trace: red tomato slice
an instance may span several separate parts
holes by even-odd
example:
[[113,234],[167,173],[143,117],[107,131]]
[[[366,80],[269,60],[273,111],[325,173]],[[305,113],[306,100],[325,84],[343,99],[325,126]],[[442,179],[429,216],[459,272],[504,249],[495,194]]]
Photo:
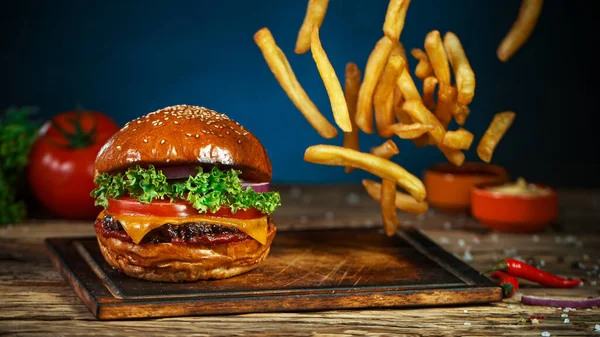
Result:
[[[133,198],[126,197],[119,199],[109,199],[107,211],[114,214],[167,217],[175,218],[191,216],[199,214],[198,210],[194,208],[191,204],[185,201],[170,202],[167,200],[155,200],[148,204],[144,204]],[[210,212],[202,213],[204,215],[219,217],[235,218],[240,219],[252,219],[264,216],[258,209],[238,210],[234,215],[229,207],[222,207],[215,213]]]

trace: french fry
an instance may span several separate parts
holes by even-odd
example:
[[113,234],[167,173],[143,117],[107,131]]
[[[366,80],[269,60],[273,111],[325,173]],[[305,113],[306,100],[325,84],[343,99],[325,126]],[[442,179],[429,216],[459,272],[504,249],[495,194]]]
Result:
[[433,69],[430,63],[426,53],[420,49],[416,48],[411,50],[412,56],[419,61],[415,69],[415,74],[419,80],[424,81],[424,79],[433,74]]
[[497,50],[497,57],[504,62],[508,61],[528,40],[536,25],[542,10],[543,0],[522,0],[517,18],[500,44]]
[[491,123],[478,144],[477,152],[480,159],[487,163],[491,161],[493,153],[498,143],[512,124],[516,115],[513,111],[507,111],[495,114]]
[[425,49],[435,75],[438,78],[439,82],[447,85],[451,85],[450,70],[447,55],[438,30],[434,30],[427,34],[425,40]]
[[397,84],[400,89],[405,100],[421,100],[421,96],[408,70],[404,70],[401,74],[397,82]]
[[465,124],[466,120],[470,113],[470,110],[468,106],[463,106],[455,104],[452,109],[452,113],[456,122],[461,126]]
[[[388,236],[392,236],[398,229],[400,224],[399,220],[397,219],[395,203],[396,189],[396,184],[393,180],[387,179],[382,179],[381,189],[380,193],[381,197],[380,203],[381,209],[382,219],[385,231]],[[387,140],[387,141],[371,150],[372,154],[385,159],[389,159],[400,152],[399,151],[395,143],[391,140]]]
[[403,139],[414,139],[419,137],[433,130],[436,127],[432,124],[426,124],[418,123],[406,124],[399,123],[389,126],[390,130],[399,137]]
[[329,0],[308,0],[307,10],[304,19],[298,34],[295,49],[295,54],[303,54],[309,51],[311,47],[311,37],[312,27],[315,25],[320,28],[322,24],[327,11]]
[[471,103],[473,99],[476,84],[474,72],[468,60],[459,38],[453,32],[447,32],[444,37],[444,44],[448,57],[450,63],[454,72],[458,92],[457,99],[457,104],[465,106]]
[[333,67],[330,62],[326,53],[321,44],[319,33],[319,29],[317,26],[313,26],[311,41],[311,52],[316,65],[324,84],[329,97],[330,102],[335,122],[344,132],[352,132],[352,124],[350,119],[347,105],[341,85]]
[[387,130],[388,126],[394,123],[395,116],[393,109],[393,92],[400,74],[405,68],[405,60],[399,55],[391,55],[384,69],[375,91],[373,99],[375,108],[375,118],[378,135],[384,138],[392,137],[393,133]]
[[412,120],[410,116],[403,110],[402,106],[404,102],[404,99],[401,92],[400,87],[396,86],[394,89],[393,103],[393,107],[394,115],[396,116],[396,120],[401,123],[408,124],[412,123]]
[[[402,73],[398,80],[398,86],[405,100],[421,100],[420,94],[407,68]],[[428,143],[428,135],[423,135],[423,136],[412,140],[415,145],[420,148],[426,146]],[[412,122],[417,122],[414,118],[410,117]],[[405,124],[410,124],[410,122]]]
[[[398,42],[395,42],[390,55],[400,55],[405,61],[405,63],[407,61],[407,57],[406,52],[401,42],[400,41],[396,41]],[[406,65],[407,66],[408,66],[407,62]]]
[[396,144],[392,140],[388,140],[386,141],[380,145],[371,149],[370,153],[374,155],[385,159],[389,159],[400,152]]
[[394,181],[412,195],[418,201],[423,201],[426,196],[426,190],[421,180],[407,171],[399,165],[390,161],[371,154],[357,151],[337,146],[327,145],[315,145],[306,149],[304,157],[305,161],[317,164],[340,166],[351,166],[371,173],[383,179],[389,179]]
[[398,230],[400,226],[400,222],[397,217],[396,209],[395,205],[396,189],[396,183],[392,180],[387,179],[383,179],[381,185],[381,198],[380,202],[382,218],[384,229],[387,236],[393,236]]
[[440,122],[423,104],[420,100],[407,100],[403,106],[404,110],[415,120],[423,124],[432,124],[435,126],[433,130],[429,131],[429,135],[434,138],[437,146],[448,159],[452,163],[457,166],[461,166],[465,159],[465,155],[460,151],[447,148],[443,146],[443,140],[446,130]]
[[384,35],[376,44],[368,59],[364,74],[363,81],[360,88],[357,106],[356,121],[357,126],[364,132],[368,134],[374,133],[373,122],[373,95],[381,74],[387,62],[389,55],[395,43]]
[[[344,87],[345,97],[347,104],[350,118],[352,125],[352,132],[344,132],[343,147],[359,151],[359,133],[355,121],[356,108],[359,88],[360,88],[361,73],[359,68],[355,63],[349,62],[346,67]],[[354,168],[346,165],[345,172],[348,173],[352,172]]]
[[443,141],[443,145],[451,149],[462,150],[468,150],[473,142],[474,136],[472,133],[462,128],[457,129],[459,130],[453,131],[447,131],[444,136]]
[[383,27],[383,32],[390,40],[394,41],[398,41],[404,26],[407,12],[410,2],[410,0],[390,0],[387,10]]
[[316,131],[323,137],[329,139],[333,138],[337,135],[338,131],[321,113],[310,99],[298,81],[285,55],[277,45],[269,29],[265,27],[256,32],[254,36],[254,40],[264,57],[268,66],[287,95]]
[[438,83],[438,79],[433,76],[429,76],[424,79],[423,84],[423,94],[422,101],[429,111],[434,111],[436,107],[436,104],[434,100],[435,90]]
[[457,93],[455,87],[448,85],[444,83],[440,83],[438,90],[438,98],[435,111],[435,115],[442,125],[447,128],[452,119],[453,115],[453,107],[455,103]]
[[[417,215],[425,213],[428,209],[428,201],[416,201],[411,195],[396,191],[395,202],[396,208],[397,208],[410,214]],[[367,192],[375,201],[380,202],[381,198],[381,184],[375,181],[367,179],[363,179],[362,183],[364,187]]]

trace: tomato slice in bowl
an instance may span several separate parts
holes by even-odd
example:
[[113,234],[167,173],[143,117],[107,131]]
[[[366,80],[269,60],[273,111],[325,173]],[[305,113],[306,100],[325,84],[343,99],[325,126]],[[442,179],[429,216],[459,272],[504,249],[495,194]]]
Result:
[[148,204],[140,203],[138,200],[128,197],[117,199],[109,199],[107,211],[113,214],[118,214],[140,216],[151,216],[175,218],[192,216],[200,214],[210,216],[231,218],[244,219],[252,219],[264,216],[258,209],[237,210],[234,214],[231,210],[231,208],[222,206],[217,212],[211,212],[201,213],[196,209],[187,201],[177,201],[171,202],[167,200],[155,200]]

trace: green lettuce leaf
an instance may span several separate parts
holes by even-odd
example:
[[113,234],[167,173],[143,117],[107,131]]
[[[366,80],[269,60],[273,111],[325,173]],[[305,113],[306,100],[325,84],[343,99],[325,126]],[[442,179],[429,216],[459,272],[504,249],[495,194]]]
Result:
[[230,207],[233,213],[239,210],[256,209],[265,214],[270,214],[281,204],[279,192],[256,192],[250,188],[244,189],[239,178],[240,170],[220,170],[215,167],[208,172],[204,172],[202,168],[198,168],[198,173],[194,176],[190,176],[187,180],[175,182],[169,182],[161,171],[150,165],[147,169],[139,166],[132,167],[123,173],[112,175],[105,173],[99,175],[95,180],[97,187],[91,192],[91,196],[96,198],[95,204],[107,208],[109,198],[117,199],[123,196],[129,196],[147,204],[157,199],[163,200],[168,197],[171,202],[178,200],[186,200],[201,213],[218,211],[223,206]]

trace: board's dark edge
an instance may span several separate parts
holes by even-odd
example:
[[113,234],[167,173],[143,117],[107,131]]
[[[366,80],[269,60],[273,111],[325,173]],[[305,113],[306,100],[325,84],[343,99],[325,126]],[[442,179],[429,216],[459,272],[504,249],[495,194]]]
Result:
[[[157,301],[148,301],[132,303],[120,303],[100,304],[98,319],[103,320],[119,320],[164,317],[193,316],[256,313],[283,312],[313,312],[331,310],[340,310],[359,309],[446,306],[488,303],[493,301],[502,294],[499,287],[487,288],[471,288],[418,291],[399,291],[343,294],[344,292],[324,294],[307,294],[303,296],[267,296],[260,298],[241,298],[233,299],[215,298],[199,301],[192,299]],[[419,296],[425,295],[431,296],[435,295],[447,298],[442,302],[434,302],[424,303]],[[231,301],[236,303],[235,307],[230,305]],[[128,314],[122,315],[125,310]]]
[[[99,318],[100,308],[100,304],[95,296],[92,295],[88,289],[79,278],[75,275],[73,271],[64,260],[58,250],[61,249],[61,245],[56,245],[57,242],[71,242],[72,238],[46,238],[44,241],[47,255],[66,281],[70,284],[74,291],[94,316]],[[64,249],[64,244],[62,248]]]
[[491,287],[498,287],[498,285],[484,275],[473,268],[463,261],[441,247],[425,234],[421,229],[416,228],[412,228],[403,232],[404,234],[421,246],[428,252],[427,256],[430,257],[435,256],[434,262],[436,259],[449,267],[451,272],[453,272],[472,286]]

